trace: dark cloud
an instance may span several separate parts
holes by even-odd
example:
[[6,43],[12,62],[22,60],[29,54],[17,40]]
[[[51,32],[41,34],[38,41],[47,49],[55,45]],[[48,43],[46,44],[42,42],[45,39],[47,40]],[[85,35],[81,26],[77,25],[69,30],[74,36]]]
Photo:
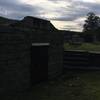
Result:
[[55,3],[56,3],[60,1],[61,0],[47,0]]
[[[58,2],[59,2],[59,3],[64,1],[66,4],[66,6],[68,2],[71,5],[64,7],[59,7],[58,9],[54,9],[55,14],[56,13],[59,13],[59,16],[58,17],[56,16],[50,19],[51,20],[67,21],[73,21],[81,17],[85,16],[88,12],[92,11],[97,13],[98,15],[100,12],[100,4],[93,3],[89,3],[83,2],[72,0],[47,0],[53,2],[53,3]],[[0,0],[0,15],[3,15],[9,17],[16,18],[20,18],[27,15],[40,16],[41,13],[42,15],[44,11],[46,14],[45,7],[43,9],[43,5],[41,8],[41,5],[35,6],[29,5],[22,3],[18,0]]]
[[[84,22],[83,21],[81,22],[82,21],[77,22],[77,24],[76,27],[72,25],[75,23],[76,23],[76,19],[77,21],[78,19],[86,17],[87,13],[92,12],[93,12],[97,15],[100,15],[100,3],[93,3],[87,2],[83,2],[80,0],[81,1],[77,0],[48,0],[51,2],[55,2],[53,3],[57,2],[61,3],[60,2],[64,1],[65,4],[66,2],[66,7],[61,8],[63,7],[61,7],[54,11],[57,12],[61,15],[60,16],[56,16],[53,18],[50,19],[56,21],[61,21],[65,22],[65,21],[69,23],[70,22],[68,21],[73,22],[73,24],[71,25],[64,25],[62,29],[68,30],[72,29],[70,30],[82,30],[82,29]],[[67,5],[68,4],[70,5]]]
[[68,2],[72,2],[74,0],[49,0],[47,1],[55,2],[59,2],[63,1]]
[[[26,4],[21,2],[21,0],[0,0],[0,16],[8,17],[9,18],[20,19],[24,17],[25,16],[30,16],[28,15],[39,17],[44,16],[44,18],[46,18],[48,17],[44,15],[48,15],[51,14],[52,16],[52,13],[56,13],[55,15],[55,16],[49,18],[50,20],[59,21],[72,21],[74,23],[77,19],[85,17],[87,13],[92,11],[93,12],[98,15],[100,15],[100,3],[92,3],[84,2],[77,0],[47,0],[45,3],[45,4],[39,3],[39,5],[32,5],[34,6]],[[57,5],[59,6],[54,6],[54,4],[52,8],[52,3],[56,4]],[[65,6],[61,6],[60,4],[63,4],[64,1]],[[66,29],[67,27],[69,30],[70,26],[69,27],[65,26],[64,28]],[[48,4],[46,5],[46,3],[49,3],[51,2],[51,6]],[[82,25],[81,22],[77,25]],[[56,16],[57,13],[58,16]],[[34,4],[34,2],[32,3]],[[50,6],[50,8],[48,7]]]
[[12,18],[21,18],[25,16],[31,15],[35,16],[39,16],[41,13],[42,8],[37,6],[34,6],[22,3],[20,1],[16,0],[0,0],[0,16],[2,16]]
[[[59,13],[60,11],[60,16],[58,17],[56,16],[55,18],[51,18],[51,20],[67,21],[73,21],[81,17],[85,17],[86,16],[88,12],[93,12],[99,15],[100,13],[100,4],[94,3],[90,3],[77,1],[71,0],[71,2],[69,2],[70,6],[67,6],[64,8],[65,7],[57,9],[58,10],[54,11]],[[57,1],[58,2],[59,1],[60,3],[60,0],[56,0],[52,1],[54,0],[48,0],[53,2]],[[67,4],[69,0],[64,0],[62,1],[66,1]]]

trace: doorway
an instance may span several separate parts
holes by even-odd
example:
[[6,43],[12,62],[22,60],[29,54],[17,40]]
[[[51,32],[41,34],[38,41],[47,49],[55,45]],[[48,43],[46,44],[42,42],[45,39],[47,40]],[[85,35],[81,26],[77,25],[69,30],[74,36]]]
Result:
[[31,78],[32,84],[47,80],[48,80],[48,51],[49,43],[33,43],[31,49]]

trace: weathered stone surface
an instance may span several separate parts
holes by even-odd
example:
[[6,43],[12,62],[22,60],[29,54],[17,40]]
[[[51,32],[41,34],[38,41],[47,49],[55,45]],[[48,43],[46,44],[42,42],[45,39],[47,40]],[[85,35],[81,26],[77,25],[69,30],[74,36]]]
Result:
[[30,88],[31,84],[30,77],[31,56],[31,49],[32,43],[50,43],[50,45],[48,55],[49,59],[48,60],[48,79],[55,77],[60,74],[62,73],[63,67],[63,34],[56,30],[53,31],[43,30],[26,29],[22,27],[6,27],[2,26],[4,27],[0,27],[0,93],[6,92],[9,91],[19,91],[24,90]]

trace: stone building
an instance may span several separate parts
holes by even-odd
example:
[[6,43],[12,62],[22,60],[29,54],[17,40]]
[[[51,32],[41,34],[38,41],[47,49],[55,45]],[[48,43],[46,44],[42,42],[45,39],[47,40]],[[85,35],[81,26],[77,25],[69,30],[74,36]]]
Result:
[[42,20],[38,18],[29,16],[28,16],[26,17],[22,20],[20,21],[16,21],[15,23],[11,23],[9,24],[13,27],[19,27],[26,28],[26,27],[30,29],[32,29],[39,30],[37,29],[42,30],[53,30],[53,31],[57,29],[50,23],[50,21],[42,19]]
[[12,23],[11,22],[5,25],[0,25],[0,72],[0,93],[4,93],[9,91],[20,91],[28,89],[35,83],[45,80],[47,80],[57,76],[61,74],[63,69],[63,35],[61,32],[54,28],[54,26],[48,21],[36,18],[37,19],[30,17],[25,17],[24,19],[20,21],[16,21]]

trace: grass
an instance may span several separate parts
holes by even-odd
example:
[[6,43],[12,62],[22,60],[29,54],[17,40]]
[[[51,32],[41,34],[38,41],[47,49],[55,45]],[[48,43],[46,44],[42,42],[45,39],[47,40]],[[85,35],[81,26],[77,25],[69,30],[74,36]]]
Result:
[[[67,100],[65,99],[72,100],[90,100],[88,99],[93,100],[100,100],[100,72],[98,71],[92,72],[86,71],[88,72],[84,71],[69,71],[67,72],[58,79],[50,81],[48,84],[43,86],[42,88],[45,88],[40,90],[42,90],[37,97],[39,97],[40,94],[41,96],[41,100]],[[39,98],[36,99],[39,100]]]
[[72,71],[68,70],[70,71],[66,71],[63,75],[56,79],[52,80],[51,81],[39,84],[38,84],[33,87],[31,92],[27,94],[20,95],[15,97],[11,96],[7,97],[7,100],[9,99],[10,100],[100,100],[100,71]]
[[75,45],[67,43],[64,43],[64,48],[65,52],[67,50],[78,50],[91,51],[100,51],[100,43],[96,44],[90,43],[84,43],[80,45]]

